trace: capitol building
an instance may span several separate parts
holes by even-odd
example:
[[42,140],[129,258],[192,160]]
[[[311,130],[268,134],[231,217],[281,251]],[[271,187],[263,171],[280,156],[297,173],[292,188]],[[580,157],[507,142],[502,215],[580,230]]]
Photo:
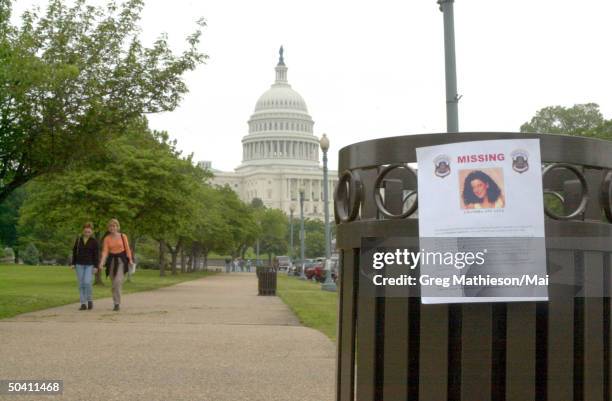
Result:
[[[319,138],[313,134],[314,122],[301,95],[292,88],[287,79],[287,67],[284,62],[283,50],[281,46],[279,61],[275,68],[276,78],[270,88],[259,97],[253,113],[248,121],[248,134],[242,138],[242,163],[232,172],[224,172],[211,169],[214,175],[213,184],[220,185],[227,185],[233,189],[243,201],[249,203],[255,198],[261,199],[266,207],[281,209],[288,215],[293,207],[296,217],[300,214],[299,191],[304,190],[304,217],[322,219],[324,215],[323,190],[323,170],[320,160],[320,151]],[[333,219],[333,190],[338,180],[336,171],[329,170],[328,174],[329,190],[329,205],[330,219]]]

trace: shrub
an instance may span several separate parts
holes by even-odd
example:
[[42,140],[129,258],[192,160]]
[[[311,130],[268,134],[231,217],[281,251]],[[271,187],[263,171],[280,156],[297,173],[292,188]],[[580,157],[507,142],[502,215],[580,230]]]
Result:
[[35,265],[39,264],[40,257],[39,252],[35,245],[33,243],[29,243],[24,250],[22,255],[21,255],[24,263],[28,265]]
[[15,255],[13,249],[9,247],[5,248],[3,250],[4,257],[0,257],[4,260],[3,261],[12,263],[13,262],[14,262]]

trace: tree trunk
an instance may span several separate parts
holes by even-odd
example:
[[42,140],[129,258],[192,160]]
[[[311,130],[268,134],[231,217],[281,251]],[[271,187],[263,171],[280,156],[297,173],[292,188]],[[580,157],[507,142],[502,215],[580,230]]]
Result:
[[159,264],[160,276],[165,276],[165,245],[163,240],[159,240]]
[[196,271],[198,266],[198,262],[197,245],[194,243],[192,246],[191,252],[192,256],[191,260],[192,260],[191,270],[192,272]]
[[172,275],[177,275],[177,264],[178,254],[182,247],[182,241],[180,238],[174,248],[168,244],[166,244],[168,250],[171,254],[171,267]]
[[171,263],[171,267],[172,275],[176,275],[178,274],[177,267],[177,256],[178,256],[176,252],[172,252],[174,253],[171,253],[172,262]]
[[181,248],[180,253],[180,259],[181,269],[181,273],[185,273],[185,255],[184,250],[185,249]]
[[186,268],[187,272],[191,272],[192,266],[193,253],[190,253],[187,259],[187,264]]

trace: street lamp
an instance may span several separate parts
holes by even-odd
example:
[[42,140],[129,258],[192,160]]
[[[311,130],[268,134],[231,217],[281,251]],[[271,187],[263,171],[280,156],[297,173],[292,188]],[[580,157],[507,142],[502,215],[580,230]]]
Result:
[[290,210],[290,244],[289,255],[292,261],[293,257],[294,243],[293,222],[293,216],[295,209],[294,205],[292,204],[291,203]]
[[331,254],[330,245],[330,232],[328,200],[328,185],[327,151],[329,150],[330,144],[329,139],[324,132],[319,142],[323,155],[323,182],[324,188],[323,192],[324,202],[325,237],[325,269],[329,266],[329,270],[326,274],[326,278],[321,287],[322,290],[332,291],[336,291],[336,285],[332,278]]
[[304,260],[305,256],[305,243],[304,220],[304,191],[302,188],[299,193],[300,209],[300,247],[301,267],[300,280],[306,280],[305,271],[305,264]]

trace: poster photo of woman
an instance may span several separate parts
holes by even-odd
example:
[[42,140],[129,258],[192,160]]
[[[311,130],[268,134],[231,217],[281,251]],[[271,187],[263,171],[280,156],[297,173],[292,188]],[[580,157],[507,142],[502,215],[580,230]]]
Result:
[[460,196],[462,209],[499,209],[505,207],[505,201],[503,179],[503,168],[487,168],[485,169],[468,169],[459,171]]

